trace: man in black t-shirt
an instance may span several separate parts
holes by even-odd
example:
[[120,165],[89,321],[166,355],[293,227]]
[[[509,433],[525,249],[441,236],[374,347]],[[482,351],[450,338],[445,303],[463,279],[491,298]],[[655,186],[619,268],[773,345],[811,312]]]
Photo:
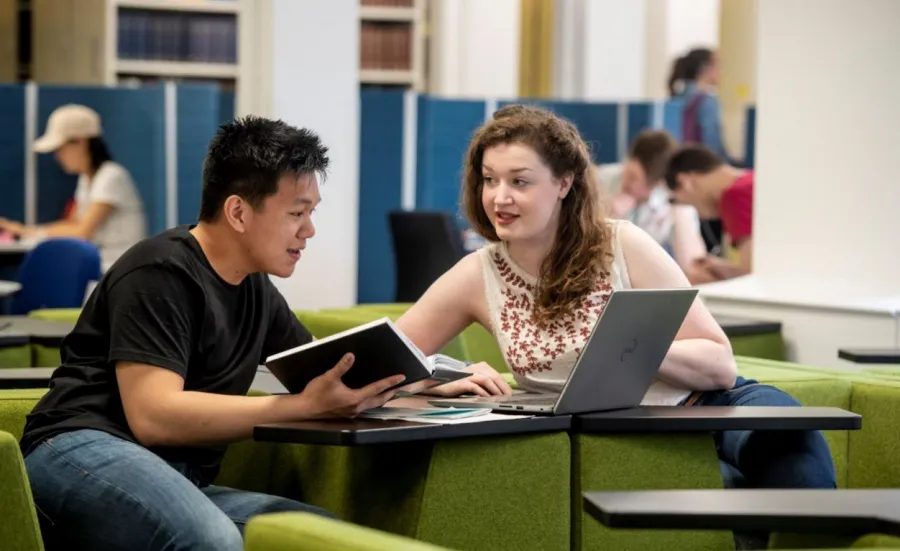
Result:
[[54,372],[49,391],[29,415],[21,445],[47,545],[65,541],[65,549],[190,549],[241,550],[243,525],[252,516],[266,512],[316,509],[288,499],[213,485],[226,444],[249,437],[257,424],[324,417],[352,416],[365,409],[382,405],[394,394],[385,390],[403,380],[394,376],[357,391],[344,386],[340,377],[353,365],[351,355],[296,395],[247,396],[258,366],[270,355],[308,342],[312,339],[267,276],[289,277],[315,230],[310,216],[319,199],[318,177],[328,169],[327,150],[313,133],[276,121],[250,117],[223,125],[210,144],[202,175],[203,188],[198,225],[173,228],[134,246],[109,269],[86,304],[72,333],[62,342],[62,365]]

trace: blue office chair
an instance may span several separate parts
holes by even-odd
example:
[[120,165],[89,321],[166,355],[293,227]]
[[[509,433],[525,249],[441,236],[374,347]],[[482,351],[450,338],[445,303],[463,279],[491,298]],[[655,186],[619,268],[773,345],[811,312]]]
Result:
[[53,238],[41,242],[27,253],[20,266],[17,280],[23,288],[12,298],[9,311],[13,315],[25,315],[34,310],[44,308],[79,308],[83,305],[87,287],[91,281],[98,281],[101,276],[101,260],[98,248],[90,242],[74,238]]

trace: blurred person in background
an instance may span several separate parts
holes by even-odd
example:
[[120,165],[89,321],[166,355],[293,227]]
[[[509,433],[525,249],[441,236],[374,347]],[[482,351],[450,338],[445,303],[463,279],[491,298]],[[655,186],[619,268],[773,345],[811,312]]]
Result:
[[675,203],[694,206],[701,219],[720,219],[725,234],[733,251],[732,259],[709,255],[694,262],[720,281],[749,274],[752,270],[753,198],[754,188],[754,171],[737,168],[724,163],[716,154],[702,145],[692,144],[682,146],[669,159],[665,174],[665,180]]
[[645,130],[639,134],[631,144],[627,157],[623,164],[620,189],[611,201],[613,217],[627,219],[648,233],[674,257],[692,284],[706,283],[718,279],[700,261],[709,253],[701,233],[701,222],[695,208],[690,205],[670,204],[670,193],[664,184],[667,165],[670,157],[677,150],[678,144],[669,133],[659,130]]
[[146,237],[146,223],[143,204],[130,174],[124,167],[113,161],[102,135],[102,127],[99,115],[89,107],[70,104],[59,107],[49,117],[45,134],[35,141],[34,150],[40,153],[54,152],[57,162],[66,173],[78,176],[73,206],[64,218],[48,224],[30,226],[0,218],[0,229],[22,238],[42,239],[56,237],[75,237],[93,242],[100,249],[104,271],[130,247]]
[[702,143],[724,161],[735,166],[742,166],[743,162],[730,156],[725,145],[722,133],[721,107],[716,95],[720,74],[719,62],[716,53],[707,48],[695,48],[675,61],[668,83],[670,95],[674,98],[684,99],[682,118],[682,141],[686,143]]

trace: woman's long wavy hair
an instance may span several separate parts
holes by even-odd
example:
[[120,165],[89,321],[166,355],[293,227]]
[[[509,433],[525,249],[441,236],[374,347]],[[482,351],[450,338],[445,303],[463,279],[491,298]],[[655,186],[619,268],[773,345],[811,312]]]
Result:
[[471,227],[488,241],[496,242],[500,240],[484,209],[482,202],[483,179],[482,164],[485,149],[501,144],[518,143],[533,148],[557,179],[572,175],[573,181],[570,191],[561,201],[561,211],[553,248],[542,264],[535,291],[535,302],[532,314],[535,324],[543,327],[556,318],[573,313],[596,287],[598,279],[607,273],[613,257],[611,231],[606,223],[596,173],[586,144],[573,124],[541,108],[521,105],[511,105],[498,110],[490,121],[476,131],[466,155],[462,193],[462,202]]

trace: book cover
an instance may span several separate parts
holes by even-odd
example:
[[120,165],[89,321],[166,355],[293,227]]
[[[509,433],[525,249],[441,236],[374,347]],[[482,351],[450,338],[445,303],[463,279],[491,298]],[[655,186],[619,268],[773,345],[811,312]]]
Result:
[[313,379],[333,368],[346,353],[352,353],[355,358],[354,364],[341,379],[348,388],[358,389],[385,378],[398,374],[406,375],[406,380],[394,387],[406,394],[415,394],[442,384],[466,377],[471,374],[459,369],[460,364],[448,363],[446,358],[441,361],[438,367],[396,328],[388,317],[377,320],[269,357],[266,361],[266,366],[291,393],[299,393]]

